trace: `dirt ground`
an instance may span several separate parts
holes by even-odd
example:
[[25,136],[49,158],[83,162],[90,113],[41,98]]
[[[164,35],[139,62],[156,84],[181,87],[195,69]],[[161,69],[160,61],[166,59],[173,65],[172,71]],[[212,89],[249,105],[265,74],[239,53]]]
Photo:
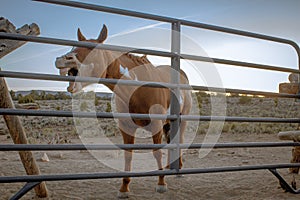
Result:
[[[224,173],[189,175],[179,178],[172,176],[165,177],[168,184],[168,191],[162,195],[154,191],[157,181],[157,177],[133,178],[130,187],[131,191],[129,199],[183,199],[267,199],[278,200],[287,199],[291,200],[300,198],[300,196],[284,192],[279,186],[278,180],[267,170],[261,170],[257,171],[231,172]],[[201,168],[223,166],[238,166],[281,163],[289,163],[291,156],[291,147],[269,148],[264,149],[258,148],[218,149],[213,150],[206,156],[199,158],[199,150],[188,150],[184,152],[184,168]],[[123,156],[121,151],[110,151],[94,154],[93,152],[81,151],[66,151],[62,152],[47,152],[50,162],[42,162],[40,159],[44,152],[34,152],[43,175],[44,174],[78,173],[99,172],[112,172],[123,168]],[[81,199],[117,199],[117,193],[121,183],[121,179],[105,179],[101,180],[65,181],[46,182],[50,195],[48,199]],[[24,171],[17,152],[0,152],[0,176],[24,175]],[[219,142],[246,142],[278,141],[276,134],[239,134],[225,133],[220,136]],[[151,170],[151,166],[156,166],[152,153],[141,152],[137,151],[134,158],[133,165],[134,171],[144,171]],[[7,184],[0,184],[0,199],[8,199],[23,186],[23,183],[11,183]],[[284,175],[290,183],[292,179],[292,175],[288,173],[288,169],[283,169],[279,172]],[[0,135],[0,143],[11,143],[11,139],[4,135]],[[121,143],[122,138],[118,135],[110,138],[113,143]],[[32,190],[21,199],[36,199]],[[198,143],[203,141],[203,135],[199,135],[194,139],[194,143]],[[295,174],[296,183],[300,183],[300,176]],[[96,143],[97,138],[90,138],[91,143]],[[151,143],[151,139],[149,138],[142,141]],[[80,140],[75,140],[71,143],[80,143]]]

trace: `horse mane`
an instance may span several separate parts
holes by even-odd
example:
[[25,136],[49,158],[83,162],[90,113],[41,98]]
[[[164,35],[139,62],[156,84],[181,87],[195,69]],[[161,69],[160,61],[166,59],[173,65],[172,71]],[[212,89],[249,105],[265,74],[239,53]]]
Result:
[[136,66],[148,64],[152,64],[151,65],[153,64],[148,60],[147,55],[140,56],[136,55],[131,54],[133,53],[125,53],[127,54],[123,54],[125,55],[136,64]]

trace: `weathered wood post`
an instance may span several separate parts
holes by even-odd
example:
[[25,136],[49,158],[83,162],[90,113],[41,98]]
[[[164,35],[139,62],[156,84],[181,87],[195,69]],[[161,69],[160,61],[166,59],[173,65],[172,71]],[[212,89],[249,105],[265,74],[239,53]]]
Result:
[[[15,144],[26,144],[28,143],[26,135],[24,129],[18,116],[10,115],[3,115],[4,118],[12,139]],[[14,26],[7,20],[1,17],[0,18],[0,31],[3,32],[18,33],[28,35],[39,35],[40,31],[39,32],[39,27],[35,24],[29,25],[31,26],[26,25],[16,30]],[[31,151],[20,151],[19,154],[24,167],[28,175],[39,175],[40,173],[39,168]],[[0,108],[10,108],[14,109],[15,108],[8,89],[5,79],[1,77],[0,80]],[[20,41],[4,40],[0,40],[0,58],[1,58],[11,52],[25,43],[26,42]],[[37,196],[40,197],[47,197],[48,193],[45,182],[41,183],[34,188]]]
[[[6,19],[2,17],[0,17],[0,32],[13,33],[15,33],[25,35],[39,35],[40,33],[40,31],[38,25],[34,24],[28,25],[27,24],[18,29],[10,22]],[[1,58],[18,48],[26,43],[26,41],[19,41],[3,39],[1,40],[0,41],[0,58]]]

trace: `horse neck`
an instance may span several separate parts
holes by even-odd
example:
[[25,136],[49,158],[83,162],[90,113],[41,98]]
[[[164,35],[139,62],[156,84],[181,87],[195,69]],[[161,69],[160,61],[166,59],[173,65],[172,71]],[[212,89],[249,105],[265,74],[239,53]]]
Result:
[[[122,79],[122,78],[124,74],[121,73],[120,69],[125,67],[126,68],[129,70],[130,70],[135,67],[131,61],[130,63],[128,59],[126,59],[125,55],[120,53],[121,52],[106,51],[105,59],[107,59],[109,63],[106,72],[106,78],[115,79]],[[114,91],[115,85],[113,84],[106,84],[107,87],[113,91]]]
[[[147,60],[146,56],[140,57],[129,54],[121,54],[117,52],[109,52],[111,53],[107,55],[111,59],[108,60],[112,60],[111,58],[114,58],[110,65],[108,66],[107,71],[106,78],[117,79],[134,80],[134,78],[130,77],[131,76],[127,77],[125,75],[121,73],[120,69],[122,68],[128,70],[128,72],[139,66],[145,68],[146,71],[143,72],[147,72],[149,67],[150,68],[155,67]],[[113,84],[106,84],[107,87],[111,90],[117,93],[117,95],[121,97],[121,99],[124,94],[126,94],[125,90],[128,88],[124,87],[123,86],[121,91],[120,88],[115,90],[115,85]]]
[[111,60],[111,62],[108,67],[107,69],[107,73],[106,78],[121,79],[124,74],[123,75],[120,71],[121,68],[125,69],[129,71],[139,66],[142,67],[149,68],[153,67],[149,60],[146,57],[146,56],[139,57],[128,53],[124,54],[120,54],[119,52],[110,52],[107,54],[108,60]]

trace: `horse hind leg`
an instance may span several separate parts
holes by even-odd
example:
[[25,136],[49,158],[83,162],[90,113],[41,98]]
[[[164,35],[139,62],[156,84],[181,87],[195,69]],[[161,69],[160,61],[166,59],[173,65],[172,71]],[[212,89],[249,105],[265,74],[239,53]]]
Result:
[[163,130],[164,134],[167,144],[171,143],[170,142],[170,123],[169,122],[165,124],[164,123]]
[[[165,124],[164,123],[163,130],[165,139],[168,145],[170,142],[170,124],[169,122]],[[170,163],[169,165],[170,157],[169,152],[168,150],[167,163],[167,164],[165,168],[168,169],[170,168]]]
[[[186,121],[182,121],[180,127],[180,144],[183,144],[184,142],[184,134],[187,124],[187,122]],[[179,166],[179,168],[182,169],[183,167],[182,151],[180,148]]]
[[[163,127],[163,131],[167,142],[169,145],[170,141],[170,123],[166,123]],[[180,143],[182,144],[184,141],[184,133],[187,123],[188,122],[182,121],[180,125]],[[179,169],[182,169],[183,165],[182,152],[182,150],[180,150],[179,161]],[[164,168],[169,169],[170,167],[170,153],[168,150],[168,157],[167,162],[168,160],[167,166]]]

